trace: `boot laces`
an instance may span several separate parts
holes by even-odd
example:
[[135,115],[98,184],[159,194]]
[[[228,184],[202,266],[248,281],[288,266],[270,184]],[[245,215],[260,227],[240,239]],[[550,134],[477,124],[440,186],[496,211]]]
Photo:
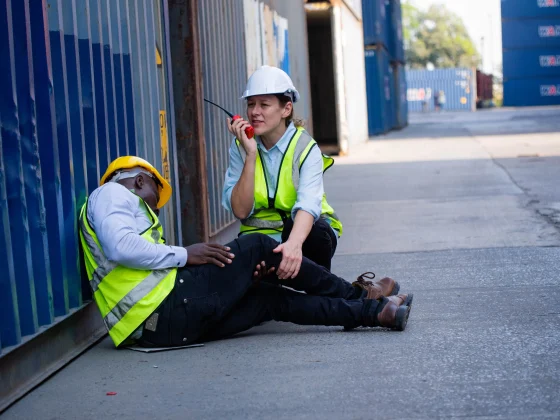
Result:
[[[364,273],[358,277],[356,282],[358,285],[365,286],[369,286],[373,285],[373,281],[371,281],[375,278],[375,274],[372,272],[366,272]],[[368,279],[370,280],[365,280]]]

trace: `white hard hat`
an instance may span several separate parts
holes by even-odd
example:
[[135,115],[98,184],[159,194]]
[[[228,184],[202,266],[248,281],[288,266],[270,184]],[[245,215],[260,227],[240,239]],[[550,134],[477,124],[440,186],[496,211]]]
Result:
[[298,101],[300,96],[291,79],[287,73],[276,67],[264,65],[253,73],[249,79],[245,90],[242,95],[241,99],[246,99],[250,96],[272,94],[284,94],[290,97],[294,103]]

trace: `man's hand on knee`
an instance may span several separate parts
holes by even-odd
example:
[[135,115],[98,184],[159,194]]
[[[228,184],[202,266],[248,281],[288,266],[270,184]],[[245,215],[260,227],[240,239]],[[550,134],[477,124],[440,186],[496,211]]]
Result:
[[218,244],[212,244],[200,243],[198,244],[194,244],[186,247],[188,253],[187,260],[187,265],[198,265],[207,264],[207,263],[216,265],[220,267],[225,267],[225,264],[232,264],[232,259],[236,256],[228,251],[232,250],[229,247]]

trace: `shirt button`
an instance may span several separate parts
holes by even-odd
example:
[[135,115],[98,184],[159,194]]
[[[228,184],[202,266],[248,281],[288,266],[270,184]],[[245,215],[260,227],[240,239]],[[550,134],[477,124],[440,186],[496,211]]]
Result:
[[184,303],[187,303],[188,301],[188,299],[184,299]]
[[184,283],[184,280],[182,279],[179,280],[180,283]]
[[183,337],[183,342],[186,342],[187,340],[186,336],[184,339]]

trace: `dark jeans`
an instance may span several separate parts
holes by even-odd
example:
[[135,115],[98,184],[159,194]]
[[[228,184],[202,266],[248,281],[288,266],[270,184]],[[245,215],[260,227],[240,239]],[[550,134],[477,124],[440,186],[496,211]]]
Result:
[[[330,225],[324,218],[319,218],[313,225],[311,230],[302,247],[302,251],[303,255],[312,261],[330,271],[331,269],[331,261],[337,246],[337,238]],[[282,235],[282,242],[286,242],[293,228],[294,223],[292,219],[285,220]]]
[[267,236],[259,234],[251,234],[239,238],[229,244],[235,256],[233,263],[224,268],[210,265],[183,268],[178,271],[175,288],[157,310],[157,321],[155,332],[144,327],[141,343],[148,346],[181,345],[227,337],[246,330],[263,322],[272,320],[290,322],[302,325],[335,325],[353,327],[363,325],[365,317],[370,317],[376,310],[378,302],[363,299],[361,290],[304,257],[299,274],[296,278],[281,283],[306,293],[302,293],[268,282],[255,283],[253,277],[254,267],[263,260],[269,266],[278,266],[282,256],[271,251],[279,244]]

